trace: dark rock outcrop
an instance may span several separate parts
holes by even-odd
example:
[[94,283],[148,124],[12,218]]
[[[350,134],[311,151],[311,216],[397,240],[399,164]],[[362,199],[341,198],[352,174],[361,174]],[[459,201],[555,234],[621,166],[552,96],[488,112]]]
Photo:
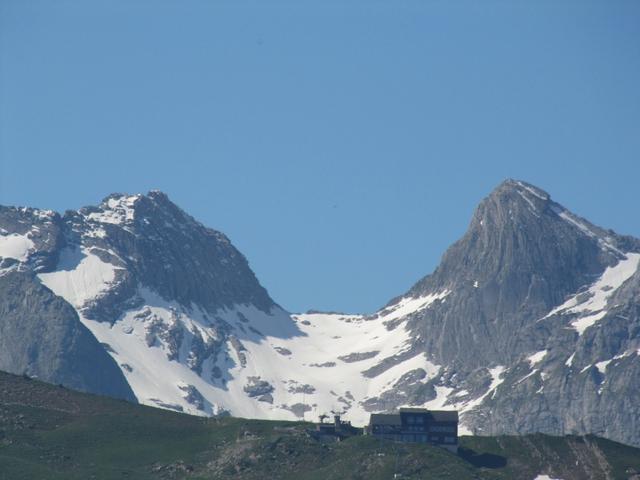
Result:
[[30,272],[10,272],[0,276],[0,370],[18,374],[24,374],[48,382],[83,391],[136,401],[135,397],[120,369],[105,349],[79,320],[76,312],[69,304],[36,281]]

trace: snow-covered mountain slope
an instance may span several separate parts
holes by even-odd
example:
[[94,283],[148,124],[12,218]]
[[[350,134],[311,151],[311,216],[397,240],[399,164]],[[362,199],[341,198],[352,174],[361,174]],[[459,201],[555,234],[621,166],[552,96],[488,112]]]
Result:
[[[440,368],[428,361],[424,353],[410,351],[411,340],[402,320],[407,314],[421,310],[446,299],[448,292],[417,298],[402,299],[397,305],[371,317],[333,314],[290,315],[275,305],[267,313],[247,303],[210,312],[196,305],[185,306],[165,299],[146,286],[140,286],[136,296],[142,300],[136,307],[126,310],[112,323],[86,318],[83,314],[84,307],[107,296],[109,289],[117,287],[115,280],[118,267],[102,260],[88,250],[63,250],[56,271],[38,274],[41,282],[76,308],[81,320],[117,362],[139,401],[146,404],[198,414],[219,414],[223,412],[249,417],[291,419],[333,411],[340,412],[357,423],[364,424],[369,415],[359,400],[379,396],[409,372],[423,380],[436,375]],[[376,375],[363,373],[398,355],[407,355],[406,360]]]
[[[634,401],[640,389],[640,241],[598,228],[552,201],[547,193],[522,181],[505,181],[480,204],[466,234],[446,252],[439,267],[405,294],[372,315],[309,313],[292,316],[273,301],[251,272],[247,262],[223,234],[204,227],[158,192],[141,195],[110,195],[99,205],[60,216],[52,212],[4,207],[0,211],[0,289],[17,274],[64,300],[77,316],[75,328],[85,328],[119,371],[116,376],[106,365],[105,385],[120,385],[122,377],[140,403],[203,415],[227,415],[276,419],[313,418],[333,411],[362,426],[372,412],[390,411],[404,405],[458,409],[462,414],[462,430],[480,433],[593,432],[629,443],[640,444],[640,429],[633,427],[640,416],[640,406]],[[36,358],[4,358],[0,354],[0,368],[20,373],[32,370],[47,379]],[[61,375],[55,380],[95,391],[81,374]],[[9,308],[10,298],[0,298],[0,309]],[[45,307],[35,302],[34,313]],[[0,327],[9,320],[0,316]]]

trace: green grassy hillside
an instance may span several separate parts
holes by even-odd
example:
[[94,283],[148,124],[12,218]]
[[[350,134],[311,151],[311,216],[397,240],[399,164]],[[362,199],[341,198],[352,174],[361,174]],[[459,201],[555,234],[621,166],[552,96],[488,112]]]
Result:
[[368,437],[356,437],[337,444],[321,444],[305,433],[310,424],[223,418],[219,419],[199,418],[77,392],[0,372],[0,480],[65,479],[319,479],[405,479],[515,479],[532,480],[540,473],[565,480],[640,478],[640,450],[594,437],[552,437],[541,435],[518,437],[462,437],[459,456],[436,447],[385,442]]

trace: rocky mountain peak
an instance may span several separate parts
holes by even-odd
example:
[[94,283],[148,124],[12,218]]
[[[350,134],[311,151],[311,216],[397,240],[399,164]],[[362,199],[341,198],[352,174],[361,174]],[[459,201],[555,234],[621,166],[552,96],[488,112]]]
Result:
[[[465,235],[447,250],[438,269],[415,285],[411,292],[413,295],[433,292],[463,284],[493,285],[497,288],[507,282],[512,282],[518,277],[526,295],[531,278],[542,278],[546,282],[561,273],[562,283],[570,289],[576,288],[609,265],[615,264],[623,255],[619,247],[624,241],[614,233],[606,231],[575,215],[553,200],[545,191],[523,181],[509,179],[501,183],[478,205]],[[569,271],[575,280],[565,277]],[[558,299],[550,298],[553,303]]]
[[[482,356],[495,359],[508,352],[502,361],[507,361],[523,347],[510,343],[523,326],[542,317],[555,306],[563,303],[567,296],[590,284],[609,267],[615,265],[625,257],[622,248],[623,242],[620,237],[593,225],[554,202],[546,192],[534,186],[518,180],[505,180],[477,206],[466,234],[446,251],[438,268],[430,275],[417,282],[407,295],[414,298],[423,297],[445,291],[451,292],[446,299],[446,307],[427,311],[415,319],[415,329],[426,338],[429,324],[449,324],[449,330],[442,333],[448,340],[439,339],[439,344],[430,345],[429,349],[440,352],[440,361],[449,362],[455,358],[472,363]],[[496,351],[461,347],[458,337],[470,335],[496,347]],[[434,317],[425,323],[423,317]]]
[[[98,205],[83,207],[76,211],[67,211],[63,217],[53,216],[54,221],[38,227],[29,238],[24,237],[24,257],[29,256],[30,263],[36,258],[40,265],[37,272],[48,273],[63,268],[76,268],[79,263],[95,262],[110,271],[109,275],[114,277],[107,290],[102,293],[101,300],[85,306],[87,318],[110,322],[137,300],[137,291],[140,286],[154,290],[164,298],[173,299],[184,305],[197,305],[211,312],[239,304],[250,305],[267,312],[275,304],[253,274],[246,259],[221,232],[206,227],[173,203],[165,193],[156,190],[145,194],[115,193],[107,196]],[[20,211],[8,210],[6,215],[0,215],[0,228],[5,224],[12,231],[18,231],[14,219]],[[47,242],[37,242],[37,238],[46,238]],[[30,218],[24,222],[34,224],[35,220]],[[9,238],[15,245],[19,239]]]
[[[514,230],[530,229],[536,230],[540,228],[551,229],[550,234],[559,233],[587,238],[591,242],[617,259],[623,258],[623,251],[637,250],[638,246],[634,239],[616,234],[611,230],[606,230],[591,223],[587,220],[577,215],[553,200],[547,192],[529,183],[519,180],[507,179],[495,188],[478,206],[471,221],[468,233],[474,229],[485,230],[489,233],[500,234]],[[553,229],[552,224],[558,228]]]
[[509,224],[522,226],[532,222],[536,227],[541,216],[550,213],[549,208],[552,203],[550,196],[542,190],[530,184],[516,180],[508,179],[496,187],[478,206],[471,223],[471,228],[483,227],[488,230],[492,228],[502,229]]
[[499,184],[488,196],[494,196],[506,192],[514,192],[520,194],[526,193],[542,200],[549,200],[550,196],[546,191],[534,185],[522,180],[508,178]]
[[154,217],[163,217],[165,221],[173,216],[176,221],[193,220],[171,201],[166,194],[158,190],[153,190],[146,194],[113,193],[104,198],[98,206],[87,206],[80,209],[76,212],[72,211],[66,213],[68,217],[80,216],[83,221],[95,224],[110,224],[131,231],[142,223],[148,224]]

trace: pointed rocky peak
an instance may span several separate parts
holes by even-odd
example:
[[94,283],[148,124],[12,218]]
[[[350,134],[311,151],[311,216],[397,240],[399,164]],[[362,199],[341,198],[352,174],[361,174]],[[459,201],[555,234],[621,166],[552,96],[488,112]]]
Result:
[[184,305],[196,304],[210,311],[240,304],[249,304],[267,312],[274,304],[251,270],[245,257],[235,248],[224,234],[205,226],[173,203],[165,193],[154,189],[146,194],[129,194],[117,193],[107,196],[98,206],[82,208],[76,212],[68,212],[65,218],[67,222],[69,243],[101,255],[106,261],[125,269],[132,283],[133,279],[161,294],[165,298],[175,300]]
[[540,201],[543,202],[550,200],[550,195],[545,191],[531,184],[521,180],[511,179],[506,179],[493,190],[489,197],[502,197],[512,195],[517,195],[527,203]]
[[186,215],[186,213],[172,201],[166,193],[159,190],[152,190],[145,194],[141,194],[128,197],[125,201],[133,202],[134,207],[136,211],[142,214],[146,214],[155,211],[171,212],[173,214],[179,213],[182,215]]
[[[579,217],[557,203],[543,190],[521,181],[507,179],[479,204],[467,232],[446,251],[435,271],[415,284],[410,291],[391,305],[399,309],[404,302],[416,305],[406,323],[415,339],[424,339],[428,351],[434,352],[438,362],[445,364],[451,361],[467,362],[471,366],[482,357],[487,364],[499,360],[500,365],[512,362],[515,354],[523,354],[530,351],[525,342],[514,343],[524,328],[539,328],[537,321],[581,292],[581,301],[593,294],[595,300],[604,298],[605,291],[594,287],[600,278],[606,278],[605,287],[610,290],[623,283],[630,269],[637,265],[629,254],[632,241],[600,228]],[[441,302],[422,307],[421,299],[427,299],[442,292],[451,292]]]
[[549,211],[549,206],[552,202],[548,193],[530,184],[518,180],[508,179],[503,182],[490,193],[479,205],[472,220],[471,227],[502,228],[510,223],[520,225],[529,221],[537,222],[536,220]]
[[529,198],[532,196],[541,200],[545,201],[550,199],[550,195],[545,191],[538,187],[524,181],[515,179],[507,179],[498,185],[490,195],[497,195],[503,192],[514,192],[522,196],[523,195]]
[[106,223],[118,225],[124,225],[133,223],[135,216],[135,205],[141,197],[140,195],[111,194],[103,200],[98,207],[86,207],[78,211],[84,215],[87,220],[99,223]]
[[409,292],[413,297],[435,293],[447,289],[456,292],[462,288],[476,293],[501,291],[501,301],[508,305],[504,312],[519,309],[523,301],[536,301],[541,308],[552,306],[566,294],[585,284],[624,257],[619,236],[595,226],[553,201],[546,191],[522,181],[510,179],[503,182],[480,203],[464,236],[446,251],[436,271],[416,284]]
[[528,239],[537,237],[541,240],[555,241],[560,237],[567,237],[579,241],[587,241],[610,256],[609,263],[624,257],[624,251],[634,250],[632,242],[610,230],[604,230],[572,212],[553,200],[547,192],[535,186],[520,180],[508,179],[495,188],[477,207],[465,237],[478,236],[488,240],[495,237],[502,239],[515,235],[527,243]]
[[129,227],[134,224],[135,216],[136,204],[143,195],[132,195],[117,193],[112,193],[106,197],[97,205],[85,206],[76,211],[70,210],[66,212],[64,218],[77,226],[73,230],[83,230],[82,224],[88,223],[97,227],[101,225],[110,225],[125,228]]
[[117,193],[115,192],[108,195],[101,201],[100,206],[108,209],[121,208],[125,206],[133,207],[136,201],[143,197],[143,194],[137,193],[139,194]]
[[513,228],[518,230],[527,229],[550,229],[554,231],[553,225],[557,226],[556,231],[568,230],[568,235],[584,237],[596,244],[603,250],[619,259],[624,257],[624,252],[638,249],[629,238],[623,237],[610,230],[606,230],[577,215],[553,200],[547,192],[529,183],[519,180],[507,179],[495,188],[479,205],[472,220],[469,230],[477,229],[487,231],[501,232],[506,229]]
[[155,210],[180,210],[177,206],[171,202],[166,194],[157,190],[153,190],[146,195],[142,194],[137,194],[113,193],[104,198],[98,206],[89,206],[79,209],[77,213],[87,221],[95,223],[111,224],[123,226],[132,225],[141,217],[149,216]]
[[145,194],[132,194],[114,193],[106,197],[99,205],[83,207],[77,211],[70,211],[66,213],[65,218],[72,226],[72,230],[84,237],[103,238],[110,235],[132,235],[143,238],[159,240],[168,236],[192,236],[195,230],[202,234],[212,236],[220,243],[230,243],[227,237],[221,233],[205,227],[184,211],[169,199],[168,195],[158,190],[153,190]]
[[35,208],[26,207],[4,206],[0,205],[0,235],[15,234],[23,234],[32,230],[36,226],[44,225],[56,222],[60,220],[59,214],[51,210],[47,210]]

